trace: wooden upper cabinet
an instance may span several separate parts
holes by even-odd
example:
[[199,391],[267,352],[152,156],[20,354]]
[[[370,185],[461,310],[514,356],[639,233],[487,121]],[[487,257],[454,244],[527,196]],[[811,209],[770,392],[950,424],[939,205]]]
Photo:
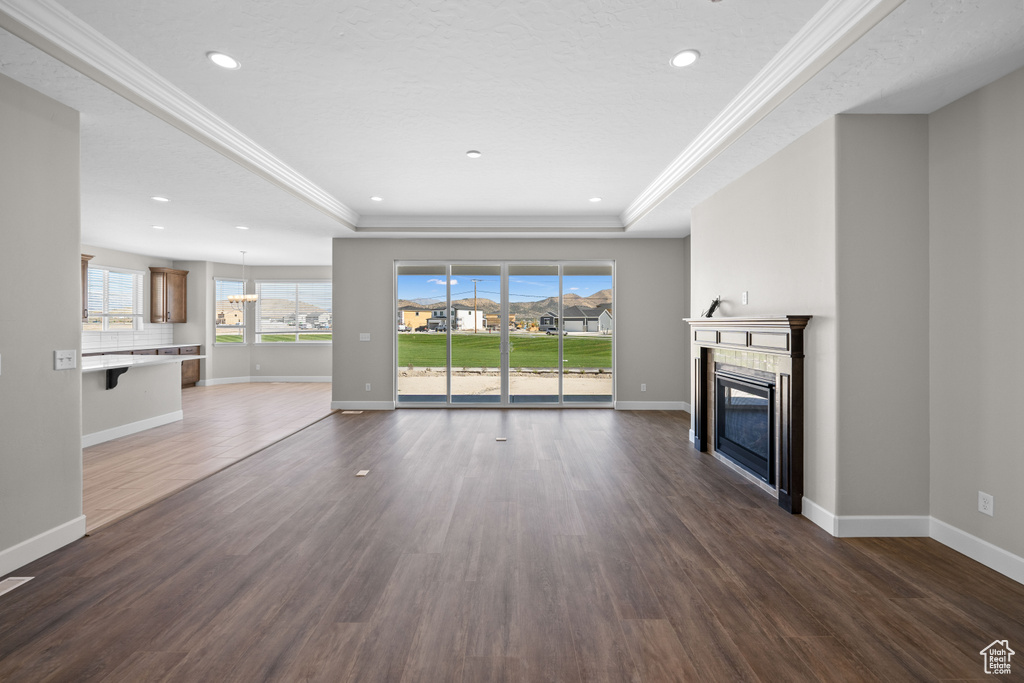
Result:
[[94,257],[91,255],[81,254],[81,271],[82,293],[82,320],[86,321],[88,317],[88,263]]
[[187,292],[187,277],[188,271],[159,267],[150,267],[151,275],[151,310],[150,323],[182,323],[187,322],[187,310],[186,306]]

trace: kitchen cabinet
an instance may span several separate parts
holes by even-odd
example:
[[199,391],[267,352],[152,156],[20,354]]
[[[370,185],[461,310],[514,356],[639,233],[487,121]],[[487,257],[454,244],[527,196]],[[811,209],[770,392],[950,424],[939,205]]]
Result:
[[[200,364],[199,360],[187,360],[181,362],[182,387],[189,387],[194,386],[200,379]],[[200,355],[200,351],[199,346],[181,346],[179,350],[180,355]]]
[[161,267],[150,267],[151,275],[151,308],[150,323],[182,323],[187,322],[187,277],[188,271]]

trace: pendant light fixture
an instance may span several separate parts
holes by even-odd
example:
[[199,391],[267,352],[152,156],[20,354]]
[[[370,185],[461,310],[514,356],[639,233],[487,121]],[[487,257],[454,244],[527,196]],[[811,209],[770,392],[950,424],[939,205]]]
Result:
[[235,310],[244,310],[245,304],[254,303],[257,299],[256,293],[250,294],[244,294],[248,281],[246,275],[245,257],[246,251],[242,250],[242,273],[243,293],[241,294],[228,296],[228,301]]

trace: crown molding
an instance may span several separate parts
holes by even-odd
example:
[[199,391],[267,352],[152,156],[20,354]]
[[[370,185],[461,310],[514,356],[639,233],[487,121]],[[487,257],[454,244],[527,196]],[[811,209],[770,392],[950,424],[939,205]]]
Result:
[[597,216],[593,217],[579,216],[367,216],[363,215],[355,230],[360,233],[413,231],[421,232],[624,232],[625,228],[617,216]]
[[807,23],[649,186],[627,208],[620,216],[623,226],[631,227],[743,135],[901,4],[905,0],[831,0]]
[[74,15],[52,0],[0,0],[0,26],[37,48],[87,76],[230,159],[350,228],[355,228],[360,215],[289,166]]

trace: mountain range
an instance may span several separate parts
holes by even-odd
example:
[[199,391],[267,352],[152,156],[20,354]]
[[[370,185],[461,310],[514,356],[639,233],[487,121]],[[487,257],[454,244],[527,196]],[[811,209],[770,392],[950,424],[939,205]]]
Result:
[[[554,296],[533,302],[510,302],[509,307],[510,314],[515,315],[517,320],[535,320],[549,311],[557,311],[558,297]],[[563,293],[563,305],[590,308],[596,307],[601,304],[612,304],[612,290],[605,289],[586,297],[582,297],[572,292]],[[399,309],[407,306],[428,309],[438,307],[443,309],[443,302],[401,300],[397,301]],[[486,313],[498,313],[500,309],[500,304],[488,298],[478,297],[476,301],[476,308]],[[474,308],[474,298],[465,299],[452,300],[453,305],[457,304],[470,308]]]

